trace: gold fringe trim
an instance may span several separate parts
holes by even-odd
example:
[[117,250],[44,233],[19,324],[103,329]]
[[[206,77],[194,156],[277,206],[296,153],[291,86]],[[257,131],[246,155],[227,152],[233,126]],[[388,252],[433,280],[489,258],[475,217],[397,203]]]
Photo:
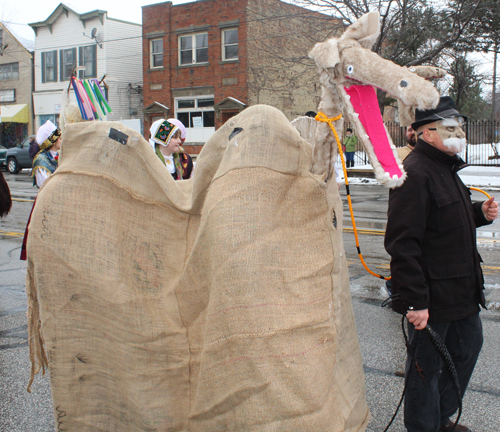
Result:
[[34,177],[36,173],[38,170],[42,170],[46,172],[49,175],[53,174],[50,170],[45,167],[41,166],[37,166],[32,169],[31,177]]

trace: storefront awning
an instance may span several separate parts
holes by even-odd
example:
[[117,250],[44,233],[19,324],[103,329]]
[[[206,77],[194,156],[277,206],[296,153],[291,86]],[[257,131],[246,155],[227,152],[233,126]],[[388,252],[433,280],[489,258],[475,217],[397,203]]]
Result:
[[29,112],[27,104],[15,104],[13,105],[7,105],[9,106],[4,105],[0,106],[0,123],[9,123],[7,122],[16,123],[29,123]]

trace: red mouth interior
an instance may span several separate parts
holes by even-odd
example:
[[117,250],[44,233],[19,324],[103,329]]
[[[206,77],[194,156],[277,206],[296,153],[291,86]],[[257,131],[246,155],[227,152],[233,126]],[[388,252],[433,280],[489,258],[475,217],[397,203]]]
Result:
[[389,173],[391,178],[395,175],[399,178],[403,176],[403,172],[399,169],[397,161],[391,148],[390,144],[380,111],[375,90],[372,86],[362,85],[353,85],[344,88],[350,97],[350,101],[372,143],[376,157],[382,166],[385,172]]

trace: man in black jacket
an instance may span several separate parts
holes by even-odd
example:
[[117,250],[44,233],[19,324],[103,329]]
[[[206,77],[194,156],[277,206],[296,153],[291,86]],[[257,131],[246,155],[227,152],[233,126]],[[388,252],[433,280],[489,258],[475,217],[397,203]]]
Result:
[[[390,192],[385,247],[391,258],[393,310],[407,316],[410,345],[406,369],[405,426],[409,432],[428,432],[451,431],[453,424],[449,418],[458,410],[458,401],[455,389],[438,353],[424,330],[429,323],[445,343],[454,361],[463,396],[475,366],[483,341],[481,322],[479,316],[480,306],[485,306],[483,279],[479,256],[476,246],[476,228],[492,222],[498,216],[498,204],[493,198],[481,203],[471,203],[469,191],[456,173],[466,165],[458,155],[465,147],[466,139],[460,125],[467,119],[458,113],[451,97],[442,97],[436,109],[416,112],[416,121],[411,125],[419,137],[414,149],[403,162],[408,176],[404,184]],[[471,431],[463,425],[457,425],[455,432]]]

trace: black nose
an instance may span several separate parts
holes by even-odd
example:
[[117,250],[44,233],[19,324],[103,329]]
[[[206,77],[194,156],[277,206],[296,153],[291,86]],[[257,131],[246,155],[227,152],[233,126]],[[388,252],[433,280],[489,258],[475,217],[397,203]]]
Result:
[[402,87],[406,87],[408,86],[408,82],[406,80],[402,80],[400,83],[401,88]]

